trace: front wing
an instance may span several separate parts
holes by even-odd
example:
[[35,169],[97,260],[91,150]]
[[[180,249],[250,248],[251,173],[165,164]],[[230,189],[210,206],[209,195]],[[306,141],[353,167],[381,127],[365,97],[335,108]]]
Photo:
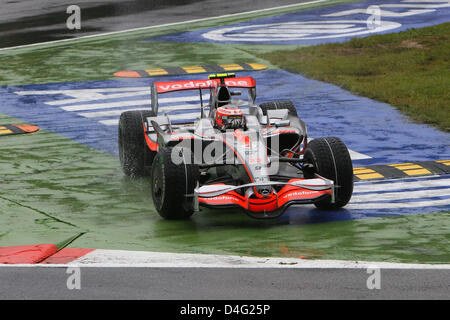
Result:
[[[261,184],[254,183],[237,186],[221,184],[214,184],[197,187],[194,192],[194,209],[198,211],[200,206],[211,207],[223,207],[227,208],[232,207],[238,207],[242,209],[249,215],[255,218],[275,218],[281,215],[288,206],[295,204],[308,204],[313,203],[327,197],[331,197],[331,201],[334,202],[335,192],[334,182],[318,175],[313,179],[292,179],[287,182],[272,182]],[[267,185],[284,185],[277,193],[275,190],[269,195],[265,197],[255,197],[254,187]],[[238,194],[237,189],[245,189],[244,195]]]

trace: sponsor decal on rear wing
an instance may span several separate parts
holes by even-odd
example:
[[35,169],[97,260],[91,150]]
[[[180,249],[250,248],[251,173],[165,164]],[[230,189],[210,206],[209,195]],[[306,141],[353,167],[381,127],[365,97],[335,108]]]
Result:
[[[153,84],[156,89],[157,93],[165,93],[186,90],[190,90],[202,88],[208,88],[215,87],[220,84],[220,79],[207,79],[203,80],[189,80],[183,81],[161,82],[156,82]],[[225,79],[225,83],[227,87],[244,88],[255,88],[255,80],[250,77],[240,77],[238,78],[229,78]]]

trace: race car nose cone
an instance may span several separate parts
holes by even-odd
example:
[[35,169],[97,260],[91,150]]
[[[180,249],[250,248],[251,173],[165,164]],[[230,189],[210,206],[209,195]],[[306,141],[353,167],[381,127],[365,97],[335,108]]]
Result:
[[259,195],[264,197],[269,196],[272,194],[272,187],[270,186],[259,186],[255,188],[258,196],[259,193]]

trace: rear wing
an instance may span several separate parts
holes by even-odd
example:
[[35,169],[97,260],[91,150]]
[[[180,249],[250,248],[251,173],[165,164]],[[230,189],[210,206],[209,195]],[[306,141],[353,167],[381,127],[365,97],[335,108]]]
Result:
[[[189,90],[200,90],[203,88],[214,88],[220,85],[221,79],[206,79],[204,80],[188,80],[180,81],[160,82],[156,82],[152,84],[151,91],[151,98],[152,110],[156,115],[158,111],[158,94],[162,94],[172,92],[182,91]],[[224,79],[225,85],[231,88],[247,88],[253,92],[256,85],[254,78],[249,77],[232,77]],[[256,94],[252,94],[252,98],[253,96]]]
[[[152,85],[156,87],[156,92],[160,94],[163,93],[172,92],[186,90],[190,90],[202,88],[209,88],[218,86],[220,83],[220,79],[208,79],[204,80],[191,80],[183,81],[161,82],[156,82]],[[242,88],[255,88],[255,80],[250,77],[241,77],[237,78],[225,78],[225,85],[229,87]]]

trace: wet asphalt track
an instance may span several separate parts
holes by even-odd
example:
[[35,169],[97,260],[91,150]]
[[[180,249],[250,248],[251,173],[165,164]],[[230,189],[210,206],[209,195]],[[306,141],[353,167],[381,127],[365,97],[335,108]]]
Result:
[[449,283],[443,280],[450,278],[450,270],[426,270],[420,269],[408,270],[380,269],[380,289],[367,289],[367,280],[370,275],[365,269],[233,269],[208,268],[204,269],[194,268],[96,268],[88,267],[80,269],[80,289],[69,290],[66,283],[70,275],[66,273],[67,268],[23,267],[1,267],[0,272],[0,300],[9,299],[147,299],[182,300],[287,300],[310,299],[378,299],[383,300],[424,299],[449,299]]
[[[142,27],[158,25],[243,12],[305,2],[309,0],[260,0],[256,1],[222,0],[113,0],[101,1],[80,0],[76,1],[68,0],[9,1],[0,0],[0,48],[16,46],[47,41],[57,40]],[[81,10],[81,30],[67,30],[66,21],[69,16],[66,12],[67,6],[77,4]]]
[[[0,267],[0,300],[7,299],[260,299],[264,300],[281,299],[449,299],[448,279],[450,270],[381,270],[381,290],[368,290],[366,284],[368,275],[365,270],[341,269],[209,269],[187,268],[86,268],[82,270],[81,290],[68,290],[66,286],[67,276],[65,268],[36,268]],[[66,14],[64,9],[74,1],[41,0],[37,1],[1,1],[0,22],[0,47],[7,47],[93,34],[216,16],[273,7],[307,1],[283,0],[241,1],[237,0],[169,1],[124,1],[120,0],[96,1],[80,0],[76,2],[82,8],[82,31],[68,31],[65,26]]]

